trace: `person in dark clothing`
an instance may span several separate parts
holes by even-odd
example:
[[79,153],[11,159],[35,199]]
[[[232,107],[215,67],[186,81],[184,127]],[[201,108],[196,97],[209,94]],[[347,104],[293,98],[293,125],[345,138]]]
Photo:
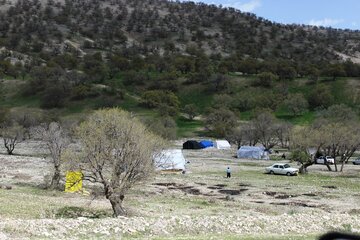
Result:
[[228,166],[226,170],[227,176],[227,178],[231,178],[231,170]]
[[282,156],[283,159],[287,158],[286,157],[285,153],[283,153]]

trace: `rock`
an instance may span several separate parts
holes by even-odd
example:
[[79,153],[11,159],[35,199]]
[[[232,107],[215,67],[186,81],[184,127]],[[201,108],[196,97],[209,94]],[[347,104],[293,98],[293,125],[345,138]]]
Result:
[[0,187],[1,189],[10,190],[12,189],[12,186],[10,185],[0,185]]
[[1,232],[0,233],[0,240],[7,240],[8,238],[6,235]]

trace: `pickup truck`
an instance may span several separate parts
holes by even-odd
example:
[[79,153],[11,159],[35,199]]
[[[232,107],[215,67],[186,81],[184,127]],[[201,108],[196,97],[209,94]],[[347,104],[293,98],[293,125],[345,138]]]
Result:
[[333,160],[335,159],[329,156],[319,156],[321,157],[317,158],[315,163],[318,164],[323,164],[327,163],[330,164],[334,164],[335,161]]

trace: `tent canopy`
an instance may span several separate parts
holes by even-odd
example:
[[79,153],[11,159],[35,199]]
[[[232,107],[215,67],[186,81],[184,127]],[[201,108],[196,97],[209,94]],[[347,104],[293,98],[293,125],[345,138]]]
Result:
[[157,170],[185,170],[185,165],[186,161],[180,149],[171,149],[167,150],[164,150],[160,155],[155,157],[154,162],[155,160],[155,165]]
[[243,158],[254,159],[258,159],[269,160],[268,152],[264,150],[266,149],[262,147],[252,146],[241,146],[237,152],[237,158]]
[[200,141],[200,144],[202,147],[203,148],[213,147],[214,145],[212,141],[208,140],[202,140],[204,141]]
[[230,149],[231,147],[231,146],[227,140],[216,140],[214,143],[214,147],[218,149]]
[[183,149],[201,149],[202,147],[202,145],[198,142],[194,140],[189,140],[184,143],[183,144]]

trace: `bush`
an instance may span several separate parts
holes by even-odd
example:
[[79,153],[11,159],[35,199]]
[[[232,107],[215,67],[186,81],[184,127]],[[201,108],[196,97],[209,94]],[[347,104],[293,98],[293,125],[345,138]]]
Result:
[[177,111],[180,103],[177,96],[173,93],[169,91],[153,90],[150,91],[146,91],[142,96],[143,100],[143,105],[149,108],[155,108],[164,106],[164,105],[175,108]]
[[55,212],[55,217],[58,218],[76,218],[80,217],[95,218],[101,218],[108,217],[111,215],[107,212],[102,210],[98,210],[86,209],[82,207],[71,206],[67,206],[57,210],[56,214]]
[[46,90],[42,98],[41,99],[41,107],[46,108],[60,108],[64,106],[67,95],[67,94],[64,90],[64,89],[58,86],[54,86]]

